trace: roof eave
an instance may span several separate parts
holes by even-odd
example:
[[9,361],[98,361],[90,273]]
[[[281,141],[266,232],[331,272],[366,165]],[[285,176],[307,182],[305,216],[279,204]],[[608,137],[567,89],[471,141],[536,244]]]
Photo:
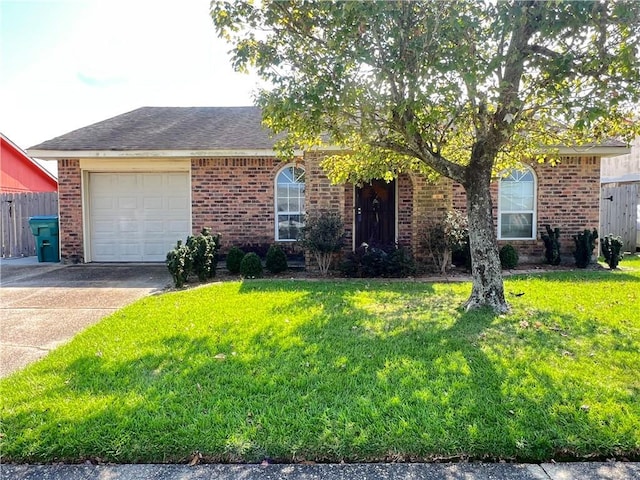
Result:
[[[272,149],[214,149],[172,150],[51,150],[31,149],[27,151],[33,157],[42,159],[53,160],[83,158],[101,158],[105,159],[114,158],[200,158],[223,157],[278,157],[276,151]],[[303,153],[297,151],[293,153],[297,156]]]
[[630,153],[630,148],[627,146],[608,146],[596,145],[594,146],[578,146],[572,147],[566,146],[542,148],[543,152],[552,151],[562,156],[590,156],[609,157],[613,157]]

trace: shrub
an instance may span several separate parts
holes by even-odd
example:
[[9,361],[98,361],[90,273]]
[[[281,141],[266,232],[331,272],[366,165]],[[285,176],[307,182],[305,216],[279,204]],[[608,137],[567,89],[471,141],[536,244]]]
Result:
[[245,255],[245,252],[236,246],[232,246],[228,252],[226,256],[226,266],[229,273],[236,274],[240,273],[240,268],[242,260]]
[[323,212],[318,215],[307,217],[304,227],[301,228],[299,240],[300,244],[306,249],[313,254],[316,259],[319,269],[322,275],[326,275],[329,269],[333,255],[341,249],[343,245],[344,233],[343,221],[340,215],[334,212]]
[[167,253],[166,260],[166,264],[171,275],[176,288],[181,288],[187,281],[192,269],[192,259],[190,247],[183,245],[181,240],[179,240],[175,248]]
[[560,246],[560,228],[551,229],[550,225],[545,225],[545,226],[547,234],[543,233],[542,232],[541,237],[545,245],[545,254],[546,262],[551,265],[558,265],[561,263]]
[[409,276],[415,273],[416,269],[415,262],[407,250],[402,247],[398,247],[391,252],[388,259],[387,275],[390,277],[400,278]]
[[452,251],[452,264],[458,267],[463,267],[470,271],[471,269],[471,257],[470,244],[468,243],[456,248]]
[[266,255],[271,245],[270,243],[243,243],[238,246],[245,254],[253,252],[257,254],[261,258],[266,258]]
[[[452,252],[467,252],[469,243],[468,236],[468,221],[466,215],[458,211],[449,211],[444,216],[441,221],[434,224],[429,225],[422,235],[421,246],[432,260],[434,265],[437,267],[441,274],[445,274],[449,261],[453,260]],[[466,259],[462,261],[463,266],[467,263]]]
[[501,265],[503,269],[512,269],[516,268],[518,264],[519,258],[517,251],[512,245],[506,244],[500,249],[499,254]]
[[606,262],[610,269],[615,269],[620,261],[623,259],[624,253],[622,252],[623,242],[621,236],[615,236],[610,234],[601,239],[601,250]]
[[586,268],[591,262],[598,235],[597,231],[594,227],[593,232],[586,229],[581,233],[571,236],[574,240],[576,249],[574,253],[575,263],[578,268]]
[[268,251],[267,250],[265,265],[267,270],[275,274],[285,271],[288,267],[287,261],[287,257],[283,250],[277,245],[271,245]]
[[211,235],[210,230],[205,227],[198,236],[191,236],[187,238],[186,245],[191,250],[192,264],[192,271],[197,276],[200,281],[204,281],[215,276],[215,272],[217,265],[217,259],[220,246],[220,235]]
[[405,277],[410,275],[415,272],[415,265],[412,258],[404,248],[395,246],[379,247],[370,247],[365,243],[354,251],[346,255],[340,266],[341,273],[348,277]]
[[261,260],[259,256],[255,252],[251,252],[244,255],[240,264],[240,274],[245,278],[258,278],[262,276],[263,272],[263,268]]

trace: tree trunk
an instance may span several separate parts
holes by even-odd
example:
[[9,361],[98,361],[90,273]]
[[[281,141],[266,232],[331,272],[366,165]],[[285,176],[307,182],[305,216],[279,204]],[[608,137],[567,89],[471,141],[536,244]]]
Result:
[[498,313],[504,313],[509,310],[509,306],[505,299],[503,281],[492,212],[492,205],[490,189],[491,172],[483,172],[479,169],[472,169],[467,171],[469,176],[464,186],[466,190],[470,248],[471,253],[472,275],[473,286],[471,295],[465,304],[467,310],[483,307],[490,307]]

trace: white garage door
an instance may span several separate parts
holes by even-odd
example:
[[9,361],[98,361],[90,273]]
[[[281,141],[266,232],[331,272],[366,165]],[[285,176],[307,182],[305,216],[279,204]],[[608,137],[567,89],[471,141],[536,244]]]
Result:
[[191,231],[190,212],[190,194],[188,172],[173,172],[171,173],[89,173],[89,212],[91,260],[98,262],[151,262],[164,261],[167,252],[175,246],[177,240],[185,240]]

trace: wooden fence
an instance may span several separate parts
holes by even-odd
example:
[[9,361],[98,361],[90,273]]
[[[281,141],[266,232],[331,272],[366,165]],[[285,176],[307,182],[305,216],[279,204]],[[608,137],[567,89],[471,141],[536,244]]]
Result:
[[601,196],[600,228],[599,233],[601,237],[608,234],[612,234],[620,236],[623,241],[625,251],[635,252],[637,240],[638,208],[640,201],[640,189],[637,183],[630,183],[626,184],[606,184],[602,186]]
[[46,215],[58,215],[58,192],[47,192],[45,193],[6,193],[0,194],[0,207],[1,215],[0,224],[1,254],[2,258],[30,256],[36,255],[35,239],[30,229],[28,219],[33,216]]

